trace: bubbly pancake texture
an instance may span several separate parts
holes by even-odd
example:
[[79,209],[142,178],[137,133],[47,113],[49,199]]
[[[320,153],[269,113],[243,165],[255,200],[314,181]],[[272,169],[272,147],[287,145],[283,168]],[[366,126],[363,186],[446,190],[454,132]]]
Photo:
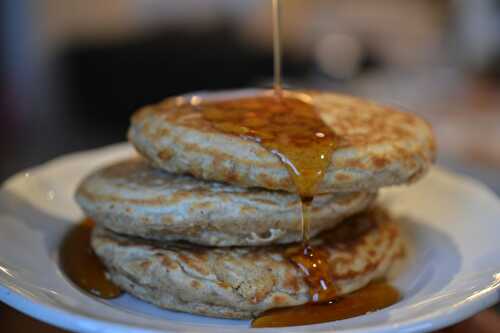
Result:
[[[157,242],[122,236],[98,226],[92,234],[92,247],[105,265],[113,282],[136,297],[165,308],[208,316],[228,318],[251,318],[268,309],[304,304],[310,301],[309,290],[302,271],[283,256],[285,252],[295,245],[259,247],[213,248],[177,243]],[[311,244],[325,250],[328,255],[327,261],[339,296],[361,288],[371,281],[385,276],[392,263],[404,253],[404,245],[398,227],[383,209],[377,208],[362,213],[351,218],[346,222],[312,240]]]
[[[286,192],[244,188],[228,184],[199,180],[187,175],[176,175],[152,167],[143,159],[137,158],[122,161],[95,171],[82,181],[76,192],[76,199],[86,215],[94,220],[97,224],[119,233],[164,241],[183,240],[198,244],[217,246],[250,245],[261,245],[296,242],[301,240],[299,208],[299,196]],[[345,218],[365,209],[374,201],[376,194],[371,192],[330,194],[318,196],[313,203],[312,219],[312,235],[333,227]]]
[[[309,100],[325,123],[336,135],[335,148],[325,175],[317,189],[318,193],[364,191],[374,191],[380,187],[413,182],[421,177],[428,169],[435,157],[435,143],[431,128],[425,121],[414,115],[354,97],[324,92],[309,92],[300,96]],[[259,143],[235,135],[225,134],[215,128],[202,115],[198,107],[200,103],[226,100],[242,91],[229,91],[219,93],[205,94],[203,99],[191,98],[194,104],[181,97],[168,99],[158,104],[145,107],[134,114],[129,131],[129,139],[141,154],[156,166],[174,173],[187,173],[202,179],[228,182],[246,187],[260,187],[268,189],[295,192],[295,187],[289,172],[277,155],[262,147]],[[268,94],[265,90],[252,94]]]

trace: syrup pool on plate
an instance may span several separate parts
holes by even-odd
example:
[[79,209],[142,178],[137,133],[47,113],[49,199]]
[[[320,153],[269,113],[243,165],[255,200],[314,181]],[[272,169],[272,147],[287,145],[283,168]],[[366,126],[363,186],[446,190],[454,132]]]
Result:
[[399,301],[400,295],[396,289],[384,281],[373,282],[359,290],[331,301],[323,303],[310,303],[305,305],[293,307],[269,310],[262,314],[252,322],[252,327],[260,328],[267,327],[284,327],[314,324],[346,319],[365,314],[385,308]]
[[118,297],[122,293],[121,289],[109,280],[104,266],[99,259],[94,253],[90,245],[91,233],[95,223],[90,219],[86,219],[70,230],[63,240],[60,250],[60,261],[62,269],[66,275],[74,283],[82,289],[98,297],[109,299]]

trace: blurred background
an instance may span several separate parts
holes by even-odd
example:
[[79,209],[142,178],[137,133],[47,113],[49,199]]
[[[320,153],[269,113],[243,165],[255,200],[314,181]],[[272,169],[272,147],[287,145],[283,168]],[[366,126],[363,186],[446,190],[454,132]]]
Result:
[[[2,0],[1,42],[0,180],[23,168],[35,165],[64,153],[95,147],[124,140],[130,114],[139,106],[176,94],[197,90],[209,90],[251,86],[270,87],[272,80],[271,0],[96,0],[78,1],[56,0]],[[500,0],[285,0],[283,9],[285,54],[284,63],[285,82],[290,87],[332,89],[397,105],[422,115],[434,125],[438,138],[441,164],[481,179],[500,194]]]

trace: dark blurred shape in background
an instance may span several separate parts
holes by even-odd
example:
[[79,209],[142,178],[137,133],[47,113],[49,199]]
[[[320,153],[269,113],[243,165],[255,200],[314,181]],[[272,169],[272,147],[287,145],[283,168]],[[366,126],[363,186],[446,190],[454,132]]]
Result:
[[[270,0],[98,0],[77,1],[57,0],[3,0],[1,25],[2,71],[0,125],[0,180],[19,170],[71,151],[90,148],[124,140],[130,114],[139,106],[176,94],[198,90],[211,90],[250,86],[269,87],[272,79],[271,19]],[[286,0],[284,4],[285,80],[289,86],[338,90],[402,106],[428,118],[435,127],[440,145],[440,163],[482,179],[500,193],[500,0]]]

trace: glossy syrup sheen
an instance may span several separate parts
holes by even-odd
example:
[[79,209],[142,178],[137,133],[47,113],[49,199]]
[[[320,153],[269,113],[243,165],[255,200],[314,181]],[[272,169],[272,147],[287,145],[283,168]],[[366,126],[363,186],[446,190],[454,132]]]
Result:
[[327,250],[317,246],[313,247],[306,243],[295,247],[293,247],[286,251],[285,256],[299,268],[303,272],[305,280],[309,287],[310,300],[313,302],[323,302],[331,300],[337,296],[337,292],[333,275],[330,271],[330,266],[328,263],[329,254]]
[[265,312],[252,322],[252,327],[258,328],[271,327],[282,327],[315,324],[339,320],[346,319],[376,311],[390,306],[400,300],[401,296],[397,289],[382,281],[377,282],[373,282],[361,289],[352,293],[329,302],[323,303],[311,303],[301,306],[278,309],[273,309]]
[[284,93],[282,97],[267,95],[200,104],[203,117],[210,122],[213,127],[222,132],[239,136],[246,139],[255,141],[279,157],[287,167],[296,187],[297,193],[303,198],[312,198],[316,193],[317,188],[322,179],[330,161],[335,144],[335,136],[332,130],[323,122],[310,101],[310,97],[305,94]]
[[60,259],[62,268],[65,274],[78,286],[82,289],[96,296],[107,299],[119,297],[122,292],[120,288],[114,284],[107,278],[105,268],[93,251],[90,245],[90,240],[92,229],[94,226],[93,220],[86,219],[67,233],[60,248]]

